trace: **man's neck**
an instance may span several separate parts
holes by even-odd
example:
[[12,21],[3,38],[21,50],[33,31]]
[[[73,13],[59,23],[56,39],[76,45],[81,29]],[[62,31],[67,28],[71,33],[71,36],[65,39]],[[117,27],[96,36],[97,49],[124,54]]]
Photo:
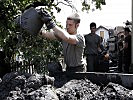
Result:
[[95,33],[94,31],[93,33],[91,32],[90,34],[94,35]]

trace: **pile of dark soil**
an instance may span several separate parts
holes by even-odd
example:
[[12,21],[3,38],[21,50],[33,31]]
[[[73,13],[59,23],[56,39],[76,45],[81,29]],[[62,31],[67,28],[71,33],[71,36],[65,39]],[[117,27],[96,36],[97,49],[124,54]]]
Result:
[[13,72],[5,75],[0,81],[0,100],[133,100],[133,90],[131,90],[127,89],[120,85],[112,83],[110,83],[106,86],[101,88],[101,86],[99,86],[86,79],[76,80],[77,79],[70,80],[68,81],[66,77],[64,75],[56,76],[56,78],[47,76],[47,75],[34,74],[22,73],[17,72]]

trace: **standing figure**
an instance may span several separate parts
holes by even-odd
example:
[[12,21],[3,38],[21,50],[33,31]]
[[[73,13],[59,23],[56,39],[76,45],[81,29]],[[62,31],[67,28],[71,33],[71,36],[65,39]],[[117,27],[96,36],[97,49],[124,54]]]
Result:
[[118,43],[118,72],[122,72],[123,58],[123,50],[122,49],[124,45],[124,35],[121,35],[119,40]]
[[124,71],[125,73],[129,73],[129,68],[131,64],[131,36],[130,32],[131,32],[129,28],[127,27],[125,28],[124,29],[125,39],[124,43],[125,41],[123,49],[124,53],[123,57],[124,55]]
[[96,31],[96,23],[92,22],[90,25],[90,27],[91,33],[90,33],[86,35],[85,36],[85,44],[86,42],[85,52],[87,63],[87,71],[90,72],[97,71],[98,69],[98,52],[100,49],[100,36],[99,36],[95,33]]
[[66,72],[84,72],[86,71],[85,60],[84,61],[83,56],[85,45],[85,40],[83,34],[78,33],[77,29],[78,29],[80,22],[80,16],[76,13],[74,13],[67,17],[66,24],[66,30],[62,29],[55,25],[55,24],[52,20],[51,16],[46,12],[42,12],[41,17],[48,29],[52,29],[53,30],[49,32],[49,31],[42,30],[40,33],[41,36],[44,37],[52,39],[57,39],[62,43],[63,47],[63,51],[64,59],[66,66]]

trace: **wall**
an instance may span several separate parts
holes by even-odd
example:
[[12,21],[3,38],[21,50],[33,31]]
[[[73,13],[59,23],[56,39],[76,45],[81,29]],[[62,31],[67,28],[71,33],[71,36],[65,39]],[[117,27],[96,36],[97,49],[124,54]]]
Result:
[[99,28],[96,32],[96,35],[97,33],[100,37],[100,31],[104,31],[104,39],[106,43],[108,41],[106,40],[110,37],[109,36],[108,30],[107,30],[103,28]]

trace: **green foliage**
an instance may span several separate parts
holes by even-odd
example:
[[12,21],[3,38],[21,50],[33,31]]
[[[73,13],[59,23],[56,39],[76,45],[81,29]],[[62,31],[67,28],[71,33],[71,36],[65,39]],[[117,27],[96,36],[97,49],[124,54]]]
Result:
[[[31,6],[35,2],[37,2],[36,0],[8,0],[4,1],[0,1],[0,22],[0,46],[3,50],[6,55],[6,59],[5,57],[6,63],[10,63],[10,66],[13,67],[17,64],[15,64],[17,62],[15,58],[16,58],[16,55],[20,57],[28,64],[33,64],[35,68],[41,67],[45,67],[48,62],[57,60],[57,59],[61,54],[61,50],[62,48],[59,42],[57,41],[50,41],[46,39],[43,39],[38,36],[32,36],[25,32],[15,25],[14,20],[16,17],[24,11],[26,7]],[[39,2],[41,2],[49,12],[53,13],[52,10],[54,9],[54,5],[58,13],[60,10],[53,2],[53,0],[40,0]],[[18,67],[17,65],[16,67]]]
[[105,0],[92,0],[90,3],[89,0],[83,0],[82,5],[82,11],[87,11],[87,13],[90,9],[90,7],[94,2],[95,6],[96,9],[101,9],[101,5],[106,5],[106,4]]

